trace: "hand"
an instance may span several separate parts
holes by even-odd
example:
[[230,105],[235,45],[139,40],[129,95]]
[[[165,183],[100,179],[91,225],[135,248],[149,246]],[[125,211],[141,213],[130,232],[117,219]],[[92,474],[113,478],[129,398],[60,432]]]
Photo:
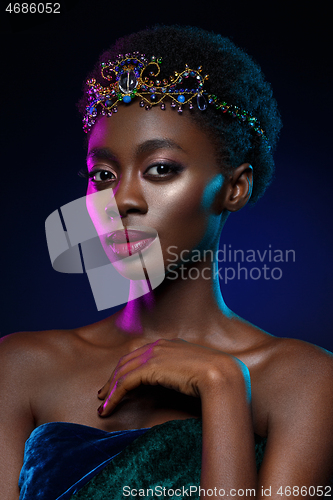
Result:
[[[102,416],[106,416],[111,413],[127,393],[141,385],[160,385],[194,397],[201,397],[201,393],[208,384],[223,382],[230,374],[240,373],[238,364],[242,363],[232,356],[217,350],[188,342],[181,339],[168,340],[160,339],[155,342],[147,344],[122,357],[116,367],[108,381],[99,392],[98,397],[104,401],[98,409],[98,413]],[[237,365],[236,372],[229,368]]]

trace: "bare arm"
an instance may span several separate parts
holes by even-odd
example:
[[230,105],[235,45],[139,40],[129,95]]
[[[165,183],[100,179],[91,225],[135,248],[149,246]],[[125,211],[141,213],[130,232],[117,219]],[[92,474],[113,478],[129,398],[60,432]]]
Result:
[[333,473],[333,356],[318,348],[305,345],[305,349],[297,352],[297,344],[295,341],[296,351],[285,357],[285,363],[290,365],[280,370],[280,376],[275,376],[276,386],[271,388],[274,397],[271,401],[272,405],[269,410],[268,439],[263,463],[259,475],[259,498],[264,497],[262,493],[263,489],[271,488],[271,499],[284,499],[289,496],[307,499],[315,497],[332,498],[333,492],[327,485]]
[[[210,383],[201,389],[203,437],[202,454],[201,488],[206,491],[210,489],[214,490],[214,498],[221,498],[234,496],[234,489],[250,489],[254,491],[257,485],[257,475],[256,471],[254,435],[251,411],[250,377],[246,366],[239,362],[238,366],[234,363],[228,368],[227,375],[222,375],[220,370],[212,373]],[[206,498],[203,492],[200,498]]]
[[19,496],[18,479],[23,462],[24,448],[25,443],[34,427],[34,422],[30,407],[29,396],[33,383],[31,360],[23,334],[14,334],[0,340],[0,398],[1,402],[0,423],[0,441],[1,445],[0,462],[1,492],[4,499],[9,500],[18,500]]

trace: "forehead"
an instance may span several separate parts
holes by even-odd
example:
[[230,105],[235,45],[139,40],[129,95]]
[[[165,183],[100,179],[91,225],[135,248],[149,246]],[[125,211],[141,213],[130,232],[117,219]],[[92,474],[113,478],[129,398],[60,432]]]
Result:
[[164,144],[165,148],[179,150],[191,156],[203,156],[215,158],[215,146],[210,136],[201,128],[195,122],[189,115],[190,110],[184,110],[181,115],[169,107],[162,111],[157,105],[148,110],[142,108],[135,102],[128,105],[119,105],[118,112],[109,117],[100,117],[93,127],[89,140],[88,152],[96,148],[108,147],[119,154],[127,154],[140,150],[140,146],[148,142],[152,145]]

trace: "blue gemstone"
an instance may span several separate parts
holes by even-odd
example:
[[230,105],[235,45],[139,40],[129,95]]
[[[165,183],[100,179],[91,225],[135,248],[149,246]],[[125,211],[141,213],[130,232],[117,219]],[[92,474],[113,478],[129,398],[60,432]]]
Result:
[[123,102],[128,103],[132,102],[131,101],[131,96],[127,95],[123,96]]
[[183,95],[179,95],[177,98],[178,102],[183,103],[185,102],[185,96]]
[[96,116],[97,112],[97,109],[93,106],[92,105],[89,109],[89,111],[90,115],[95,116]]
[[111,106],[112,106],[113,102],[111,99],[109,99],[105,101],[105,105],[107,108]]

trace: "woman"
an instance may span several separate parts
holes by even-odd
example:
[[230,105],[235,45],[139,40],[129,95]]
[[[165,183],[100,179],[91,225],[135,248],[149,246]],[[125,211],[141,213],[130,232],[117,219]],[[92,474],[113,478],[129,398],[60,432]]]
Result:
[[[3,498],[16,499],[20,496],[17,483],[24,459],[20,478],[21,498],[69,498],[76,490],[78,498],[91,498],[153,495],[137,488],[141,476],[149,470],[149,486],[168,484],[175,498],[191,494],[195,498],[254,495],[264,497],[330,495],[328,483],[332,473],[333,429],[332,359],[330,353],[301,341],[273,337],[238,317],[225,305],[218,285],[217,256],[220,233],[229,214],[260,198],[271,178],[273,167],[272,153],[281,124],[269,86],[252,60],[226,39],[193,28],[159,27],[121,39],[101,58],[90,78],[80,105],[88,138],[88,175],[87,208],[109,260],[131,282],[129,302],[121,311],[96,324],[68,331],[20,333],[5,338],[1,348],[2,396],[4,411],[1,418]],[[267,438],[263,461],[257,475],[255,437]],[[165,479],[153,474],[159,460],[167,460],[176,449]],[[181,490],[180,484],[196,478],[201,464],[200,491]],[[191,446],[201,448],[199,416],[202,420],[202,463],[191,462]],[[107,446],[90,462],[96,443],[112,438],[111,452]],[[159,252],[163,255],[165,278],[157,287],[150,284],[161,275]],[[117,484],[123,468],[128,475]],[[125,483],[128,477],[136,478],[136,484]],[[140,468],[131,476],[133,463]],[[178,470],[188,464],[183,476]],[[180,450],[188,447],[183,457]]]

